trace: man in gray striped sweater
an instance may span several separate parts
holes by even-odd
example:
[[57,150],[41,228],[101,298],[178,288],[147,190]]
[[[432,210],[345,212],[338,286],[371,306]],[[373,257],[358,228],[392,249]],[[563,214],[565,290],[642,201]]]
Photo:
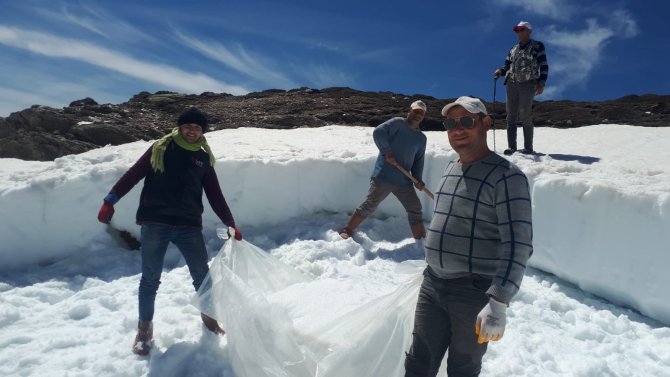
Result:
[[517,166],[488,149],[487,133],[492,123],[482,102],[473,97],[461,97],[443,108],[444,123],[450,144],[458,154],[459,160],[448,163],[437,192],[433,217],[427,232],[425,251],[427,265],[417,304],[412,344],[405,361],[406,376],[436,376],[443,357],[448,350],[447,372],[450,377],[479,375],[488,340],[499,340],[503,335],[506,322],[506,307],[519,289],[527,262],[532,253],[532,225],[530,192],[527,177]]

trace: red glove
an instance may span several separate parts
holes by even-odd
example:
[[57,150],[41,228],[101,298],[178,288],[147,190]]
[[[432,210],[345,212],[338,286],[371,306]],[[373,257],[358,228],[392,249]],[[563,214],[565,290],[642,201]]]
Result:
[[241,241],[243,239],[241,231],[238,228],[234,227],[234,233],[235,231],[234,237],[237,241]]
[[108,202],[104,202],[99,211],[98,216],[98,220],[102,223],[109,224],[115,211],[113,205]]

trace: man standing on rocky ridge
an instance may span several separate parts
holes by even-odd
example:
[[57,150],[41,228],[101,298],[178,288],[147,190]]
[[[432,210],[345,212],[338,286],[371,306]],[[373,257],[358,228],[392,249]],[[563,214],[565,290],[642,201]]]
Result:
[[542,94],[546,83],[549,68],[543,43],[530,38],[534,27],[528,22],[522,21],[512,28],[520,42],[511,48],[504,63],[503,67],[495,70],[494,75],[495,80],[502,75],[506,76],[505,83],[507,87],[506,94],[507,129],[508,147],[504,152],[505,155],[512,155],[517,149],[517,119],[522,122],[524,137],[524,148],[520,151],[525,154],[534,154],[533,142],[534,127],[532,117],[532,105],[534,96]]
[[[133,352],[139,355],[147,355],[152,347],[154,306],[168,243],[173,242],[183,254],[197,292],[208,272],[208,257],[202,233],[202,195],[204,191],[214,211],[224,224],[235,229],[235,239],[242,240],[242,234],[235,226],[235,222],[220,188],[214,168],[215,158],[203,134],[209,127],[205,115],[195,108],[190,108],[179,116],[177,125],[170,134],[156,141],[118,181],[105,198],[98,215],[98,221],[108,224],[114,213],[113,206],[141,180],[145,180],[136,217],[137,223],[141,225],[141,242],[142,272],[139,288],[139,315],[138,330],[133,347]],[[201,313],[202,322],[212,333],[225,334],[215,319]]]
[[373,137],[379,152],[372,175],[368,194],[364,202],[356,209],[340,232],[342,238],[347,239],[352,236],[356,227],[362,223],[364,219],[373,213],[381,202],[391,193],[395,195],[408,213],[408,219],[413,237],[417,240],[423,239],[425,235],[421,204],[410,179],[403,174],[395,165],[400,166],[411,173],[418,183],[413,185],[419,190],[423,190],[425,186],[422,180],[426,142],[426,137],[418,127],[424,118],[427,108],[426,104],[420,100],[412,103],[406,117],[395,117],[377,126],[373,132]]

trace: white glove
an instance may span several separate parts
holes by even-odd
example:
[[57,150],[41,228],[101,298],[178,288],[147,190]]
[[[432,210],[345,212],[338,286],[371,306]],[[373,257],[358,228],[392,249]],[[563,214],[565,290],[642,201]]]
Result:
[[475,331],[478,336],[478,343],[481,344],[490,341],[496,341],[501,339],[504,333],[506,322],[506,313],[507,305],[492,298],[490,298],[488,303],[480,312],[477,317],[476,327]]

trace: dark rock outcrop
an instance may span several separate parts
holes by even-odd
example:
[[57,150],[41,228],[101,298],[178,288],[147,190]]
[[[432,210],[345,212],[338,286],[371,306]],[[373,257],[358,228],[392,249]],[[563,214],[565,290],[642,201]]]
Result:
[[[335,87],[318,90],[307,88],[284,90],[273,89],[239,96],[206,92],[196,96],[164,91],[153,93],[141,92],[123,104],[100,104],[90,98],[73,101],[68,107],[57,109],[37,105],[0,119],[0,158],[17,158],[29,160],[50,160],[68,154],[79,153],[108,144],[117,145],[139,140],[151,140],[161,137],[174,127],[176,118],[187,107],[196,106],[208,115],[211,130],[244,127],[254,127],[274,129],[286,129],[302,127],[319,127],[332,124],[374,127],[393,116],[404,116],[410,103],[419,98],[428,104],[428,112],[421,128],[427,131],[442,131],[440,109],[453,99],[439,99],[421,94],[407,95],[389,92],[365,92],[343,87]],[[598,102],[540,101],[534,104],[535,125],[565,128],[607,123],[614,123],[653,127],[668,126],[670,119],[670,96],[648,95],[629,95],[616,100]],[[487,104],[495,119],[497,128],[505,128],[505,103]]]

